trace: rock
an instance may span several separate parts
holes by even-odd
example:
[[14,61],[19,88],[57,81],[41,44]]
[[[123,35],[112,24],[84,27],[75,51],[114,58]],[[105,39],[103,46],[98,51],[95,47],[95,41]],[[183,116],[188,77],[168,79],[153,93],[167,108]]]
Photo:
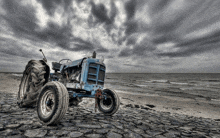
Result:
[[7,129],[3,131],[0,131],[0,136],[10,136],[13,131],[12,129]]
[[128,136],[128,138],[142,138],[142,136],[138,134],[130,132]]
[[77,127],[63,127],[60,129],[70,131],[74,131],[78,129]]
[[166,137],[162,135],[158,135],[154,138],[166,138]]
[[149,110],[151,109],[145,106],[141,106],[140,108],[145,110]]
[[47,130],[35,129],[31,130],[26,130],[24,134],[25,136],[30,137],[43,137],[47,134]]
[[113,126],[109,124],[102,124],[101,126],[104,128],[113,128]]
[[181,129],[189,131],[193,128],[191,127],[183,126],[185,127],[178,127]]
[[140,105],[135,105],[134,104],[135,108],[140,108]]
[[19,129],[19,130],[23,132],[29,129],[31,129],[32,126],[30,125],[23,125],[17,129]]
[[76,132],[71,132],[70,135],[70,137],[75,137],[73,138],[78,137],[79,137],[83,135],[83,133],[75,131]]
[[2,105],[2,108],[6,109],[10,109],[11,107],[11,105]]
[[151,108],[154,108],[155,106],[150,104],[147,104],[145,105]]
[[89,134],[84,136],[87,136],[85,137],[94,138],[99,138],[103,136],[99,134]]
[[1,132],[4,128],[4,127],[1,123],[0,125],[0,130]]
[[65,136],[65,135],[69,134],[69,131],[61,130],[56,130],[54,134],[53,132],[53,135],[61,136]]
[[145,132],[141,129],[139,129],[135,128],[134,130],[133,128],[133,131],[139,134],[143,134]]
[[9,129],[17,128],[21,126],[21,124],[10,124],[5,126],[7,127],[5,128],[11,128]]
[[123,129],[123,126],[121,125],[116,125],[115,127],[119,129]]
[[96,132],[100,134],[108,133],[110,131],[107,129],[97,129]]
[[82,124],[76,124],[77,127],[87,128],[94,129],[101,128],[101,126],[100,125],[96,125]]
[[33,121],[28,120],[26,121],[25,120],[17,122],[20,124],[23,124],[28,125],[33,123]]
[[44,138],[58,138],[58,136],[47,136]]
[[93,130],[91,129],[82,129],[79,131],[85,134],[92,133]]
[[212,138],[220,138],[220,134],[215,134],[217,135],[213,135]]
[[128,107],[132,108],[136,107],[132,104],[128,104],[123,107],[127,108]]
[[160,135],[162,132],[156,131],[146,131],[146,133],[152,136]]
[[107,134],[107,138],[122,138],[122,135],[112,132],[110,132]]

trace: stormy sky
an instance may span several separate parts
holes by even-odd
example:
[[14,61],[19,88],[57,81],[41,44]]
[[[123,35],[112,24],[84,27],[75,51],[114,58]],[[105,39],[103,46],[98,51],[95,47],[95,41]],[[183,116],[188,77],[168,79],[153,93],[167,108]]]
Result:
[[220,1],[218,0],[0,0],[0,72],[8,71],[9,72],[22,72],[30,59],[42,59],[42,55],[39,51],[40,47],[44,51],[49,63],[65,58],[76,60],[87,56],[91,56],[93,51],[96,51],[98,57],[104,56],[107,68],[107,72],[135,72],[158,73],[220,73]]

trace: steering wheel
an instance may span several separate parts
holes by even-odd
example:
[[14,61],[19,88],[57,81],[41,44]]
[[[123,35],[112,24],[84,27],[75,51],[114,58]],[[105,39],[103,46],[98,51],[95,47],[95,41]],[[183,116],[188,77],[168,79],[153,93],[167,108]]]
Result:
[[65,60],[67,60],[66,63],[68,62],[72,62],[72,60],[68,59],[62,59],[58,62],[60,63]]

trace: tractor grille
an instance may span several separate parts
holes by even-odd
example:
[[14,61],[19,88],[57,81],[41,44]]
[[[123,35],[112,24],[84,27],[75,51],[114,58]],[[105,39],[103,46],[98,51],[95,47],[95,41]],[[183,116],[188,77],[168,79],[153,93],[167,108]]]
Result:
[[105,66],[93,63],[90,63],[88,73],[87,81],[89,84],[93,84],[104,85],[105,71]]

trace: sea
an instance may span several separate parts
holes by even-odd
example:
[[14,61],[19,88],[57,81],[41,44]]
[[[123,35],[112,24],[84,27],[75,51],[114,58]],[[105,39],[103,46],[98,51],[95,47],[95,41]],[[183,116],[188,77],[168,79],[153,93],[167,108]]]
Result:
[[107,73],[105,79],[105,85],[104,87],[112,89],[119,92],[135,94],[143,94],[147,96],[154,95],[173,96],[177,97],[190,98],[194,99],[197,98],[203,98],[207,100],[213,100],[220,101],[220,73]]
[[[118,92],[132,94],[139,94],[149,96],[170,96],[188,98],[196,99],[197,98],[202,98],[207,100],[220,101],[220,73],[107,73],[105,77],[105,82],[104,87],[112,89]],[[13,75],[20,78],[23,74],[13,73]]]

